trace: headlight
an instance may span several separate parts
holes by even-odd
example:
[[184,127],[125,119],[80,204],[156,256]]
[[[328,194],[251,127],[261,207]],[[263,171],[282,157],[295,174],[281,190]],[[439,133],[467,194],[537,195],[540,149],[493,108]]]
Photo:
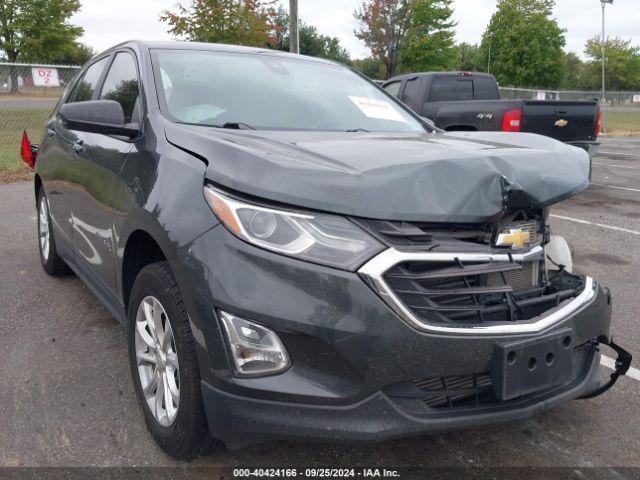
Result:
[[324,214],[307,213],[273,209],[248,203],[229,196],[209,186],[205,186],[204,195],[211,208],[223,225],[234,234],[252,244],[275,252],[318,263],[348,270],[354,270],[377,253],[383,250],[383,246],[372,237],[344,217]]

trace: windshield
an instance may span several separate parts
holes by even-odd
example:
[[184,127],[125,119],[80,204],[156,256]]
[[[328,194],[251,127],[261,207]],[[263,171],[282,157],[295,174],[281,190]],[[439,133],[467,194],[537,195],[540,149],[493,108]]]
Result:
[[164,113],[177,122],[215,126],[234,125],[239,128],[286,130],[401,132],[424,132],[422,124],[374,85],[346,67],[309,60],[257,53],[253,54],[175,50],[156,50],[153,54],[156,79],[160,85],[158,91]]

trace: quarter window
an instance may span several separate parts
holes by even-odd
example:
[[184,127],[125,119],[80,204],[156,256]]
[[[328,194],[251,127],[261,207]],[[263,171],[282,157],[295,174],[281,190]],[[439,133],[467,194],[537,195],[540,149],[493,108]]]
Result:
[[89,67],[76,86],[74,91],[69,101],[74,102],[88,101],[92,99],[94,93],[107,62],[108,57],[105,57]]
[[117,101],[122,107],[124,114],[126,123],[130,123],[134,115],[134,111],[138,108],[139,86],[135,61],[132,55],[128,53],[122,52],[116,55],[105,80],[100,96],[100,99]]
[[401,82],[397,81],[384,86],[384,90],[388,93],[392,95],[397,98],[399,97]]

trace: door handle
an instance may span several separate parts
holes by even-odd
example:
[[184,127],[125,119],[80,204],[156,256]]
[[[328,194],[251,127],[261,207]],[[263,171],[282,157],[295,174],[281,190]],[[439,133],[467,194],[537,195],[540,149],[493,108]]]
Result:
[[77,155],[85,151],[84,142],[81,140],[77,141],[72,143],[72,149],[73,153]]

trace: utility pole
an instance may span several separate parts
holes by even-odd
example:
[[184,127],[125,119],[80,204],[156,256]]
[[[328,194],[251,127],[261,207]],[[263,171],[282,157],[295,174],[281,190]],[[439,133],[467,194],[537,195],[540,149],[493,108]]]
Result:
[[298,8],[298,0],[290,0],[290,9],[289,13],[290,19],[289,34],[290,52],[297,54],[299,54],[299,31]]
[[602,125],[601,127],[603,133],[604,131],[604,113],[606,96],[605,71],[605,63],[606,59],[605,48],[606,41],[605,30],[605,10],[606,4],[613,4],[613,0],[601,0],[602,12],[602,34],[601,45],[602,67],[602,91],[601,104],[600,108],[602,113]]

